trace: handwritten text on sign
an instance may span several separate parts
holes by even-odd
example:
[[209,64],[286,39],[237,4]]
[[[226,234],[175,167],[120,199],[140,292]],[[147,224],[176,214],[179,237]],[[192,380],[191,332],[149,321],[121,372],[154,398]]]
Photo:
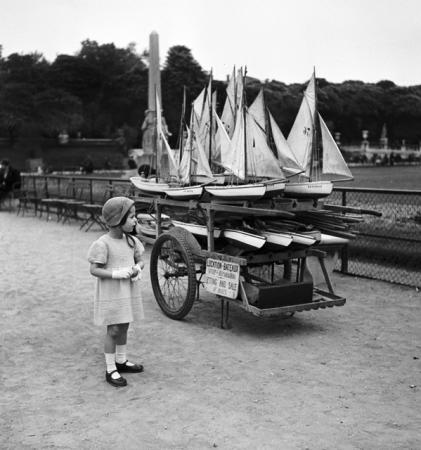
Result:
[[206,290],[215,294],[231,298],[237,298],[238,292],[240,268],[239,264],[210,258],[208,258],[206,262],[206,276],[204,286]]

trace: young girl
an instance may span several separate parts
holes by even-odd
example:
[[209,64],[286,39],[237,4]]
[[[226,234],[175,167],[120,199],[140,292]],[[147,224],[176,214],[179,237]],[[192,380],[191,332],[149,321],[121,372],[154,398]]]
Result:
[[108,233],[102,236],[91,245],[88,252],[88,260],[91,264],[90,273],[97,278],[94,300],[94,324],[99,325],[107,325],[104,347],[106,366],[106,381],[116,387],[128,385],[126,379],[121,376],[119,372],[142,372],[144,366],[127,361],[126,354],[127,333],[130,321],[143,318],[143,307],[139,282],[144,265],[141,256],[144,251],[144,247],[138,239],[130,234],[136,225],[135,209],[133,201],[125,197],[113,197],[104,204],[102,211],[103,217],[109,229]]

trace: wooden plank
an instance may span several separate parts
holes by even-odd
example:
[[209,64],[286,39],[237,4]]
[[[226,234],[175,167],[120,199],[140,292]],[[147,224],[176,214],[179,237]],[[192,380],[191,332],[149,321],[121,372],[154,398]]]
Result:
[[382,213],[374,210],[368,209],[363,209],[355,207],[337,205],[329,204],[324,204],[323,206],[324,208],[336,211],[348,212],[352,212],[360,214],[366,214],[373,215],[378,217],[382,217]]
[[241,216],[249,215],[252,216],[270,216],[277,217],[294,218],[295,214],[287,211],[272,209],[268,209],[249,207],[231,205],[227,204],[223,204],[211,202],[212,203],[200,203],[200,207],[208,211],[212,210],[218,212],[222,212],[235,213]]

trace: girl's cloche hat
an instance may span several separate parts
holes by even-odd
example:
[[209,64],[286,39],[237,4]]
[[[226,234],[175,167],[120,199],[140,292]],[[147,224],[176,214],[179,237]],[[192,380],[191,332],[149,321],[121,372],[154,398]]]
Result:
[[106,201],[102,209],[102,215],[104,220],[108,226],[113,227],[119,225],[122,219],[129,209],[134,205],[134,201],[126,197],[113,197]]

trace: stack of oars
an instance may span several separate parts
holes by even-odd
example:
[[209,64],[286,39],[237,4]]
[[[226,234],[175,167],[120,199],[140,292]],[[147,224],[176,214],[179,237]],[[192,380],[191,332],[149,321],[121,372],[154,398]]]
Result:
[[276,220],[265,220],[265,222],[258,220],[258,226],[275,231],[284,231],[309,232],[318,230],[323,233],[348,239],[352,239],[356,237],[356,232],[352,230],[352,225],[364,221],[362,214],[368,214],[378,216],[382,216],[379,212],[372,210],[335,205],[327,205],[325,204],[322,209],[295,211],[295,220],[278,219]]

